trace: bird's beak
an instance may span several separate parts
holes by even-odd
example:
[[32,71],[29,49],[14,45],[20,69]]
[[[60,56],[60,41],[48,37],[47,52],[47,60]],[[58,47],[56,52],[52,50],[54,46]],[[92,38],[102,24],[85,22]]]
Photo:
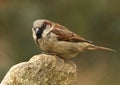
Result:
[[34,30],[37,35],[39,31],[39,28],[35,28]]
[[37,28],[35,28],[34,31],[38,40],[40,38],[42,37],[43,29]]

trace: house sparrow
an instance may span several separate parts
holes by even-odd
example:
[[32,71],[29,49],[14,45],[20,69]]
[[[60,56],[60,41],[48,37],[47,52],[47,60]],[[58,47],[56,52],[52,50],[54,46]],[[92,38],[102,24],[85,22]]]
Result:
[[80,53],[84,51],[91,50],[96,50],[100,49],[102,50],[113,51],[114,53],[114,50],[109,48],[93,45],[92,42],[87,40],[72,32],[68,29],[65,27],[61,25],[48,20],[37,20],[35,21],[34,21],[32,30],[33,34],[34,41],[35,41],[42,50],[44,52],[50,54],[48,53],[53,54],[55,54],[59,56],[59,57],[66,58],[71,58],[76,56]]

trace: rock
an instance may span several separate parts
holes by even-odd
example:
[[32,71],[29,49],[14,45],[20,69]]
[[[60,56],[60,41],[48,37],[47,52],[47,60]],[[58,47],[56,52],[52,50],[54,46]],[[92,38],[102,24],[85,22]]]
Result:
[[36,55],[31,58],[28,62],[23,62],[13,66],[8,72],[2,81],[0,85],[76,85],[77,77],[76,66],[73,62],[66,60],[60,58],[54,55],[39,54],[41,55]]

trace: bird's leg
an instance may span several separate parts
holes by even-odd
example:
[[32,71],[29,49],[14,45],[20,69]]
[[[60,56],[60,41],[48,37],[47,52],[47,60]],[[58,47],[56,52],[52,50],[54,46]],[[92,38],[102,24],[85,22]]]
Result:
[[57,56],[57,53],[52,53],[46,52],[42,52],[42,54],[52,55]]

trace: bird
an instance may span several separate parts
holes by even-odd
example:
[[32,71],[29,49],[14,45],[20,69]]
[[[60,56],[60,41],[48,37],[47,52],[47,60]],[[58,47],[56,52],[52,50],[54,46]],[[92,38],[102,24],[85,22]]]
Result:
[[33,34],[33,38],[35,42],[40,48],[44,53],[50,54],[54,54],[62,58],[66,59],[75,57],[79,54],[85,51],[92,50],[105,50],[113,52],[114,52],[116,51],[110,48],[99,46],[93,44],[92,41],[87,40],[81,37],[77,34],[71,31],[67,28],[66,27],[59,24],[46,19],[38,19],[33,22],[32,33]]

